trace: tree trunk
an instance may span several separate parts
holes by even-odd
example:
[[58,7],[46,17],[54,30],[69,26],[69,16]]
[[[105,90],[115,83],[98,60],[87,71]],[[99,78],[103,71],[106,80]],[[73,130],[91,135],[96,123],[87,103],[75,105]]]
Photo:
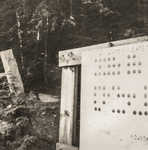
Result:
[[24,71],[24,63],[23,50],[23,41],[22,37],[21,33],[22,35],[21,25],[19,13],[16,11],[16,18],[17,22],[18,34],[19,44],[20,52],[21,66],[22,71]]
[[44,79],[44,83],[47,87],[48,85],[48,75],[47,77],[48,70],[48,66],[47,68],[48,64],[48,34],[49,28],[48,30],[49,26],[49,22],[48,18],[49,20],[48,15],[46,21],[46,25],[47,31],[45,32],[44,47],[44,61],[43,65],[44,63],[43,69]]

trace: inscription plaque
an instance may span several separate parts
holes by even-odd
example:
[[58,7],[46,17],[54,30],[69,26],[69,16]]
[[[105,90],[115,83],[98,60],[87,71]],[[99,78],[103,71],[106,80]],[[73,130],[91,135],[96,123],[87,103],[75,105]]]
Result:
[[82,55],[82,65],[81,102],[81,109],[80,146],[80,150],[148,150],[148,42],[144,42],[121,46],[102,49],[95,49],[91,51],[85,52]]

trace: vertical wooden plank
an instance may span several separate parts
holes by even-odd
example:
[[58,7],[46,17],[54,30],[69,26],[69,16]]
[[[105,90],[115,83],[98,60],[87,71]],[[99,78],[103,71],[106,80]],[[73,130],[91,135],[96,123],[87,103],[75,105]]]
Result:
[[81,89],[81,85],[80,85],[81,83],[80,84],[81,79],[81,65],[77,65],[77,68],[75,78],[75,96],[74,105],[73,109],[74,107],[74,111],[73,122],[74,120],[73,129],[73,143],[72,141],[73,146],[79,146],[79,132],[78,134],[79,130],[78,132],[79,126],[80,110],[80,94],[81,90],[79,89]]
[[78,97],[78,90],[79,90],[78,86],[80,86],[78,82],[81,82],[79,81],[79,77],[80,73],[79,75],[80,69],[79,70],[80,66],[79,64],[79,66],[75,66],[75,78],[74,93],[74,97],[73,112],[73,131],[72,144],[76,146],[77,144],[77,138],[78,140],[77,133],[77,118],[78,112],[77,107],[79,98]]
[[18,67],[12,51],[11,49],[3,51],[0,53],[2,61],[4,67],[5,73],[6,74],[9,85],[10,91],[11,93],[15,93],[15,95],[19,95],[20,93],[24,93],[24,89],[21,77],[19,73]]
[[76,95],[76,86],[78,81],[77,80],[78,71],[78,67],[65,67],[63,68],[62,69],[62,79],[61,96],[61,104],[60,117],[60,121],[59,138],[59,142],[65,144],[72,145],[73,138],[73,134],[74,118],[74,110],[75,100],[77,96]]

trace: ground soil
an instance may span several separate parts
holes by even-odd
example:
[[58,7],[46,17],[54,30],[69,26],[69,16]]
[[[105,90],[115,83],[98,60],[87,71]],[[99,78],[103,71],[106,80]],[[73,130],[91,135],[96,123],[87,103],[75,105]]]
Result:
[[29,95],[23,95],[16,99],[16,98],[11,100],[11,105],[9,102],[6,107],[2,108],[1,107],[0,116],[0,150],[55,150],[56,148],[56,144],[58,137],[59,114],[59,102],[42,102],[37,98],[35,94],[31,93],[27,94]]

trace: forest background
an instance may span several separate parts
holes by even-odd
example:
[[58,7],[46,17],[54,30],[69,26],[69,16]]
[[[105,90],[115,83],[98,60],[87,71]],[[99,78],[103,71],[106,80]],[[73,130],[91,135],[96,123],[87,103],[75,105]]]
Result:
[[23,80],[26,93],[32,90],[38,92],[47,92],[56,95],[60,95],[60,70],[58,67],[58,51],[95,44],[133,37],[146,34],[146,24],[147,20],[145,0],[75,0],[0,0],[0,50],[6,50],[4,49],[12,48],[18,63]]

